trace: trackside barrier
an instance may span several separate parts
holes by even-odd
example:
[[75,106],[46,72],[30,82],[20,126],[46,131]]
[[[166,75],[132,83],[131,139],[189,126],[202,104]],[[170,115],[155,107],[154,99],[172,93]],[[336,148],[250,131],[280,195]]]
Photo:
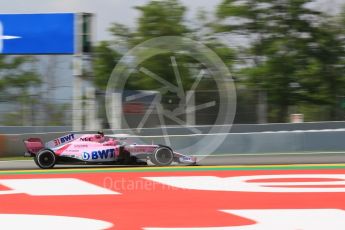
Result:
[[[212,135],[216,138],[224,137],[224,141],[211,154],[250,154],[257,153],[261,154],[270,153],[292,153],[315,152],[345,152],[345,130],[321,130],[319,131],[294,131],[272,132],[250,133],[205,134],[195,135],[171,135],[169,138],[172,147],[177,150],[184,149],[185,151],[180,153],[196,155],[202,152],[203,148],[208,145],[212,145],[212,143],[201,142],[199,145],[188,148],[199,141],[207,135]],[[66,133],[46,133],[44,134],[18,134],[0,135],[0,157],[22,156],[24,151],[24,146],[22,140],[31,137],[37,137],[42,138],[45,142],[63,135]],[[144,142],[149,143],[164,144],[165,140],[163,136],[134,136],[127,139],[139,144]]]
[[[345,128],[345,121],[328,121],[326,122],[315,122],[293,123],[279,123],[257,124],[244,124],[222,125],[228,127],[231,133],[265,132],[289,131],[300,130],[313,130],[336,129]],[[69,132],[72,130],[72,126],[0,126],[0,134],[8,134],[39,133],[62,132]],[[213,126],[207,125],[201,125],[197,126],[189,126],[183,127],[179,126],[175,127],[171,126],[166,127],[166,132],[170,135],[185,135],[194,133],[190,127],[194,127],[198,129],[203,133],[209,133]],[[140,132],[140,136],[164,135],[161,128],[143,128]],[[113,131],[113,133],[131,133],[131,129],[118,129]]]
[[[344,152],[345,155],[345,130],[341,131],[306,131],[292,132],[288,131],[280,132],[256,133],[241,133],[219,134],[210,134],[220,138],[225,137],[223,143],[211,154],[230,154],[277,153],[290,153],[313,152]],[[169,136],[170,144],[176,149],[183,149],[189,146],[191,146],[206,135],[177,135],[175,136]],[[189,154],[198,155],[206,145],[212,145],[212,143],[202,143],[194,149],[190,149],[184,153]],[[140,137],[148,143],[152,141],[155,143],[164,143],[164,138],[156,136],[146,137]]]
[[0,135],[0,156],[1,158],[1,153],[5,151],[6,151],[5,148],[6,143],[6,139],[4,135]]
[[2,143],[4,144],[1,147],[1,137],[0,140],[0,158],[3,157],[7,157],[22,156],[25,151],[23,140],[28,138],[31,137],[37,137],[41,138],[45,141],[47,141],[51,139],[53,139],[61,135],[63,135],[63,133],[48,133],[44,134],[40,133],[42,134],[13,134],[1,135],[3,139]]

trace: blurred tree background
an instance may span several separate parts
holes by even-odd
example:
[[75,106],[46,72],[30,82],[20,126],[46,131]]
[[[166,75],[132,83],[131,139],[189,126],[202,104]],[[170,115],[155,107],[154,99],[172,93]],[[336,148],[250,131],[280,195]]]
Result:
[[[198,13],[199,25],[195,26],[189,25],[186,19],[187,8],[181,4],[178,0],[171,0],[167,1],[151,1],[145,5],[135,8],[139,13],[139,17],[137,20],[137,27],[133,28],[129,28],[124,25],[113,23],[109,30],[113,36],[113,40],[102,43],[95,48],[96,52],[106,45],[106,49],[113,50],[106,53],[113,56],[112,60],[119,61],[119,52],[122,55],[130,49],[139,44],[150,39],[163,36],[176,36],[189,37],[204,43],[222,58],[229,68],[231,68],[235,57],[233,50],[219,40],[211,31],[211,23],[207,21],[206,12],[201,11]],[[127,82],[125,86],[127,90],[142,90],[159,91],[162,98],[163,108],[172,111],[182,105],[185,105],[185,91],[182,96],[179,92],[171,92],[166,90],[159,81],[155,80],[151,75],[155,75],[175,85],[179,85],[176,78],[176,72],[178,72],[181,79],[184,91],[190,89],[196,77],[204,67],[193,58],[193,54],[187,53],[187,51],[181,54],[177,52],[172,53],[163,53],[152,57],[140,63],[140,67],[136,69]],[[108,83],[104,76],[109,78],[114,67],[107,64],[112,61],[103,59],[110,57],[98,52],[95,57],[94,64],[96,79],[96,83],[100,89],[104,89]],[[217,88],[212,77],[204,77],[200,82],[198,86],[198,90],[211,90],[215,91]],[[185,116],[180,116],[182,121]],[[213,93],[214,97],[218,96]]]
[[[269,121],[274,122],[288,122],[288,113],[305,112],[307,120],[317,120],[321,119],[330,120],[344,119],[344,111],[338,113],[339,108],[338,103],[340,96],[344,95],[344,68],[342,64],[344,56],[344,48],[340,28],[331,18],[317,11],[307,8],[307,4],[313,2],[309,0],[265,0],[259,1],[253,0],[243,1],[225,0],[218,6],[217,15],[220,23],[216,25],[217,31],[232,34],[239,34],[250,39],[249,44],[244,53],[238,54],[244,56],[246,61],[250,61],[249,66],[241,69],[238,74],[245,85],[250,89],[256,90],[257,93],[266,92],[268,101]],[[314,109],[320,113],[309,114],[308,110]]]
[[[115,65],[121,56],[128,50],[141,43],[150,39],[162,36],[181,36],[190,37],[195,40],[203,42],[215,51],[219,56],[223,58],[230,69],[234,58],[234,54],[232,50],[211,34],[200,34],[200,28],[206,31],[209,24],[206,22],[198,28],[193,28],[187,25],[185,20],[186,8],[177,0],[168,0],[163,1],[151,1],[146,5],[135,8],[141,13],[137,21],[137,26],[134,30],[118,23],[113,23],[109,30],[113,36],[113,40],[101,42],[95,49],[95,59],[94,63],[95,75],[95,83],[99,88],[104,89]],[[170,58],[172,54],[165,54],[156,56],[142,63],[142,66],[159,76],[163,77],[168,81],[176,84],[172,65],[167,66],[167,63],[171,63]],[[128,89],[155,89],[159,87],[156,82],[151,78],[145,77],[145,73],[139,73],[128,84]],[[185,76],[184,83],[187,87],[191,84],[190,79],[190,68],[182,68],[185,66],[181,64],[179,71],[181,72],[181,76]],[[183,58],[178,61],[180,62],[190,63],[194,61],[182,56],[175,59]],[[199,18],[205,17],[206,12],[199,12]]]
[[[264,121],[271,122],[288,122],[290,113],[304,113],[306,121],[333,120],[344,120],[345,116],[345,52],[345,9],[341,15],[328,15],[308,6],[313,0],[223,0],[218,6],[213,15],[203,9],[199,11],[194,23],[186,21],[185,16],[187,9],[178,0],[164,0],[160,1],[151,1],[145,5],[136,8],[140,13],[135,30],[114,22],[110,29],[113,35],[113,40],[99,45],[96,50],[101,52],[96,53],[95,65],[96,83],[101,89],[105,86],[115,63],[119,58],[119,53],[123,53],[139,43],[151,38],[168,35],[185,36],[201,42],[216,52],[224,61],[234,76],[238,90],[238,112],[246,110],[255,115],[237,114],[238,122],[254,123],[260,121],[257,106],[263,103],[267,104],[265,108],[267,113]],[[169,62],[169,54],[149,59],[144,65],[154,73],[174,83],[173,68],[165,65]],[[157,89],[156,83],[150,78],[142,77],[143,73],[138,73],[137,79],[128,85],[128,89],[136,89],[137,85],[142,89]],[[184,77],[184,85],[190,85],[191,75],[191,69],[182,64],[185,68],[179,69]],[[203,89],[210,89],[215,86],[211,84],[204,84]],[[190,63],[189,59],[176,57],[179,61]],[[251,118],[240,118],[238,116],[247,116]],[[110,49],[103,53],[102,49]]]
[[[345,4],[341,13],[331,15],[311,6],[314,0],[222,0],[215,9],[199,9],[193,19],[187,18],[188,8],[179,0],[152,0],[143,5],[135,7],[139,15],[133,28],[114,22],[109,29],[113,39],[100,42],[93,48],[93,83],[100,95],[104,92],[113,68],[128,50],[149,39],[161,36],[183,36],[201,42],[217,53],[232,73],[237,89],[237,111],[235,123],[289,122],[289,114],[298,113],[304,114],[305,121],[326,121],[345,120]],[[50,99],[53,85],[49,86],[48,78],[54,78],[54,71],[49,71],[43,76],[34,68],[36,60],[28,56],[2,56],[0,58],[0,101],[5,102],[12,112],[1,111],[2,117],[0,121],[1,125],[65,125],[71,113],[70,103],[56,103]],[[203,66],[193,59],[193,54],[166,53],[151,58],[143,62],[140,66],[176,85],[174,61],[178,62],[178,68],[185,90],[189,89]],[[126,85],[127,90],[157,90],[161,85],[144,71],[136,71]],[[199,92],[217,90],[215,82],[206,74],[198,88]],[[164,95],[170,102],[171,95]]]
[[16,56],[14,57],[0,56],[0,92],[1,102],[11,102],[13,108],[12,112],[4,114],[2,122],[3,124],[8,125],[28,124],[33,115],[32,112],[32,107],[36,102],[29,97],[34,90],[41,84],[41,80],[34,70],[30,68],[30,64],[31,64],[35,61],[32,57],[28,56]]
[[56,88],[53,83],[56,78],[57,73],[56,58],[52,56],[48,60],[47,66],[43,68],[45,72],[43,77],[37,69],[37,59],[32,56],[26,56],[0,55],[0,115],[0,124],[6,126],[61,126],[66,125],[67,117],[70,116],[70,107],[69,103],[57,103],[52,92]]

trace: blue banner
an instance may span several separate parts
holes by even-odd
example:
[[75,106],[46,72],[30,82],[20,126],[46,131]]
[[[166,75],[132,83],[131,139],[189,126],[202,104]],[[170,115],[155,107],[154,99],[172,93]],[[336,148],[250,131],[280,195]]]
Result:
[[71,54],[75,53],[75,14],[71,13],[59,13],[57,14],[0,14],[0,54]]

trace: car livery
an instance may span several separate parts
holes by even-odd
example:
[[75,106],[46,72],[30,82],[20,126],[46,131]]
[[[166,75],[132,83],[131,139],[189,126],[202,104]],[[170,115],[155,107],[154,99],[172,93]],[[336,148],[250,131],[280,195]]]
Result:
[[196,157],[184,155],[173,151],[171,147],[162,145],[149,145],[127,144],[122,142],[116,137],[112,137],[104,136],[103,133],[93,134],[75,134],[71,133],[57,138],[44,144],[40,138],[31,138],[24,140],[27,152],[23,155],[33,157],[35,162],[39,167],[44,169],[53,168],[55,164],[120,164],[130,165],[137,164],[147,164],[148,159],[154,164],[160,166],[167,166],[173,163],[173,162],[185,164],[196,164]]
[[68,134],[70,135],[63,136],[54,140],[53,141],[54,145],[57,146],[61,145],[61,144],[69,142],[73,140],[74,140],[74,134]]
[[83,160],[91,160],[89,159],[95,160],[99,160],[97,159],[103,160],[110,159],[114,159],[115,154],[115,149],[105,149],[101,150],[93,151],[91,153],[85,152],[83,154]]

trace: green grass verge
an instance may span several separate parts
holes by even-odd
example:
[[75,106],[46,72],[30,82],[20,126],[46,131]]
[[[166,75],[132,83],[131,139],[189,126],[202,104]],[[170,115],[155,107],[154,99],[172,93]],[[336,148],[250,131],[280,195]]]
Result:
[[275,170],[323,170],[338,169],[345,170],[345,164],[327,164],[323,165],[269,165],[241,166],[202,166],[200,167],[196,166],[178,167],[180,166],[160,167],[138,167],[102,168],[73,168],[41,170],[40,169],[32,170],[0,170],[0,175],[23,174],[69,174],[92,173],[114,173],[145,172],[168,172],[199,171],[252,171]]

